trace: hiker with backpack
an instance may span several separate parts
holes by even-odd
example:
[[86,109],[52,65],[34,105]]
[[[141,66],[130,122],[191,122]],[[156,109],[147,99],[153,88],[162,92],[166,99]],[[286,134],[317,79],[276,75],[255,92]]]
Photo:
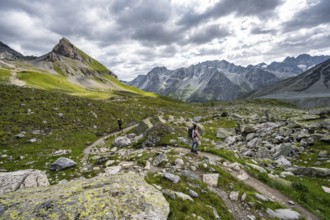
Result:
[[118,117],[118,121],[117,119],[119,130],[122,130],[122,126],[123,120],[119,118]]
[[191,130],[187,132],[191,132],[191,136],[190,136],[192,139],[192,145],[191,152],[193,152],[197,154],[198,154],[197,149],[197,148],[199,144],[199,138],[200,136],[198,131],[198,127],[195,123],[193,126],[194,127],[189,129]]

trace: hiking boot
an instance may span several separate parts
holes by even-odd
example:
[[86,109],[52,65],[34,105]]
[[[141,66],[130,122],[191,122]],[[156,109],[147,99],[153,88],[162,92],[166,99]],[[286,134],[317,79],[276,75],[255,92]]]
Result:
[[194,153],[198,155],[197,149],[196,151],[195,149]]

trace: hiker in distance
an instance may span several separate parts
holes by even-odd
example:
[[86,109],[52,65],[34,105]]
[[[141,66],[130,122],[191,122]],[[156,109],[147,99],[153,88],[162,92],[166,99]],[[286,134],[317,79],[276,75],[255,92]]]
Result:
[[197,148],[199,144],[199,138],[200,136],[198,131],[198,127],[195,123],[193,126],[192,135],[191,137],[193,142],[192,143],[192,147],[191,152],[193,152],[197,154],[198,154],[197,149]]
[[117,123],[118,121],[119,130],[122,130],[122,123],[123,123],[122,119],[118,118],[118,119]]

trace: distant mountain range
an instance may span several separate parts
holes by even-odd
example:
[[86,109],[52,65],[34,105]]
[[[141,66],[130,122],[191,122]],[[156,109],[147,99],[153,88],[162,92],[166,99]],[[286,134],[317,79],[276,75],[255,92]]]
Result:
[[266,88],[261,89],[254,92],[245,98],[259,98],[278,99],[290,101],[306,107],[321,106],[330,106],[330,59],[329,59],[297,76],[286,79]]
[[296,76],[300,74],[306,69],[310,68],[329,58],[330,56],[311,56],[303,53],[296,58],[292,57],[288,57],[282,62],[274,62],[269,65],[264,63],[257,65],[250,65],[246,67],[239,66],[224,60],[207,61],[185,68],[181,68],[174,70],[169,70],[164,67],[155,67],[146,75],[140,75],[132,81],[127,83],[143,90],[157,93],[161,95],[168,96],[184,101],[199,102],[214,100],[229,100],[241,97],[246,94],[273,84],[291,76]]

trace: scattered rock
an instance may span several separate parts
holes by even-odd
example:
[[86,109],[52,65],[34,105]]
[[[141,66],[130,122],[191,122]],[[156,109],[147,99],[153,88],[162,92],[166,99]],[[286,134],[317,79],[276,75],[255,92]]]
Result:
[[31,138],[33,139],[29,139],[28,142],[29,143],[34,143],[38,140],[35,138]]
[[71,153],[71,150],[58,150],[54,152],[50,155],[55,156],[59,156],[69,154]]
[[160,154],[154,159],[153,164],[154,166],[158,166],[163,162],[167,162],[168,160],[166,156],[166,154]]
[[127,169],[133,166],[134,162],[128,161],[123,161],[119,164],[123,169]]
[[176,166],[183,166],[184,165],[184,161],[180,158],[177,158],[174,163],[175,163]]
[[270,217],[275,218],[277,218],[287,220],[293,220],[300,219],[301,216],[300,213],[297,212],[290,209],[278,209],[274,211],[268,208],[267,209],[267,213]]
[[322,151],[320,151],[318,155],[318,160],[327,160],[328,158],[328,152],[324,150]]
[[242,181],[246,181],[249,177],[247,173],[245,172],[241,172],[237,177],[238,179]]
[[202,118],[202,116],[197,116],[195,117],[194,117],[193,121],[195,122],[199,122]]
[[183,170],[181,173],[181,175],[186,177],[189,181],[191,181],[199,179],[199,177],[195,174],[189,170]]
[[189,189],[188,192],[191,197],[198,198],[199,194],[198,196],[198,193],[193,190]]
[[18,134],[17,133],[16,138],[19,138],[20,139],[25,137],[25,133],[27,132],[22,132]]
[[68,158],[62,157],[61,157],[58,159],[53,163],[51,165],[49,170],[54,171],[58,171],[69,168],[77,165],[76,164],[73,160],[72,160]]
[[146,170],[150,170],[151,166],[150,168],[151,164],[149,161],[146,161],[146,163],[144,169]]
[[236,192],[234,191],[229,194],[229,199],[233,201],[237,201],[238,200],[239,192]]
[[292,145],[289,143],[283,143],[285,144],[278,145],[276,148],[276,152],[273,157],[276,158],[280,157],[281,156],[287,156],[291,153],[292,149]]
[[328,136],[325,136],[320,139],[321,141],[326,143],[330,143],[330,135],[326,135]]
[[175,192],[175,195],[180,199],[184,201],[188,200],[192,202],[194,201],[190,196],[185,194],[181,192]]
[[203,174],[203,182],[210,186],[215,187],[219,184],[218,183],[219,174]]
[[216,133],[216,137],[220,139],[225,139],[230,136],[232,135],[227,129],[221,128],[217,128]]
[[0,194],[2,194],[15,191],[19,189],[30,188],[44,186],[49,186],[49,182],[47,177],[45,173],[39,170],[27,169],[29,170],[21,170],[13,172],[8,172],[0,173]]
[[330,193],[330,188],[326,187],[327,186],[322,186],[322,189],[325,191],[323,192]]
[[256,130],[254,129],[253,125],[245,125],[242,129],[242,131],[244,134],[255,133]]
[[125,147],[131,145],[131,141],[128,137],[124,136],[120,136],[122,137],[117,137],[114,142],[113,145],[116,147]]
[[266,202],[268,201],[272,201],[272,200],[263,195],[262,195],[258,193],[254,193],[255,197],[259,200]]
[[113,167],[109,167],[105,169],[105,174],[108,175],[114,175],[120,172],[121,170],[121,166],[111,166]]
[[251,167],[256,170],[257,170],[262,173],[267,173],[267,171],[263,168],[257,165],[249,163],[247,163],[245,164]]
[[280,156],[279,158],[275,160],[275,163],[279,166],[289,167],[291,166],[291,162],[284,157],[285,156]]
[[176,199],[176,195],[174,191],[167,189],[163,189],[161,190],[163,194],[168,196],[172,199],[175,200]]
[[296,175],[312,176],[321,177],[325,177],[330,176],[330,169],[326,168],[312,167],[298,167],[296,168],[291,168],[289,171]]
[[163,176],[164,178],[171,181],[172,182],[176,184],[177,183],[180,181],[180,177],[176,175],[169,173],[164,173]]
[[209,207],[213,210],[214,218],[216,220],[220,220],[221,219],[217,211],[214,207],[208,205],[208,207]]
[[108,160],[105,164],[106,167],[108,167],[114,164],[116,162],[113,160]]

